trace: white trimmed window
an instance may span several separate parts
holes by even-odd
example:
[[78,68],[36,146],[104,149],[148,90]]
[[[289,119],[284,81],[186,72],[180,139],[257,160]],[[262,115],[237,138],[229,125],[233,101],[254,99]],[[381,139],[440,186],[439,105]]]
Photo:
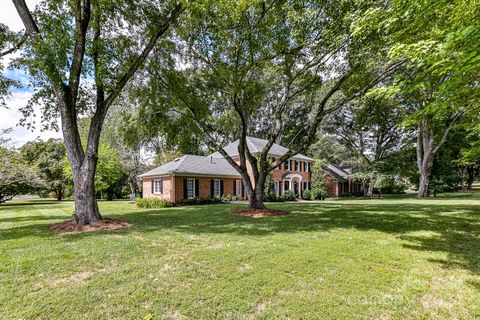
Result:
[[235,182],[236,184],[236,188],[235,186],[236,190],[235,190],[236,192],[236,196],[240,197],[242,196],[241,191],[242,185],[242,181],[240,180],[236,180]]
[[195,179],[187,179],[187,197],[188,199],[192,199],[195,198]]
[[156,194],[162,194],[163,192],[163,179],[155,179],[153,183],[153,193]]
[[287,160],[285,163],[285,170],[290,170],[290,164],[291,160]]
[[214,198],[215,197],[220,197],[221,195],[221,187],[220,180],[214,180],[213,191]]

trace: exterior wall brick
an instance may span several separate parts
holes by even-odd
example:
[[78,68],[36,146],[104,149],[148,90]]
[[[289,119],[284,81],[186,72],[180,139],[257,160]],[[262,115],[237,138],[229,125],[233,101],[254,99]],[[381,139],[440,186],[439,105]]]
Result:
[[302,182],[309,182],[310,180],[311,175],[310,172],[305,172],[289,170],[285,170],[281,169],[283,170],[274,170],[272,171],[272,175],[275,181],[282,181],[283,176],[287,174],[297,174],[301,176],[302,178]]
[[[291,173],[294,174],[299,174],[302,178],[302,182],[309,182],[310,180],[311,174],[310,172],[300,171],[300,164],[299,166],[299,170],[293,170],[294,169],[293,160],[292,163],[292,170],[288,170],[284,170],[284,163],[283,163],[278,167],[282,169],[276,169],[272,170],[272,174],[275,181],[282,181],[282,179],[283,175]],[[247,171],[253,183],[253,175],[251,166],[249,162],[247,160]],[[237,163],[241,162],[240,161],[238,157],[236,157],[232,159]],[[303,165],[302,168],[303,170]]]
[[[198,179],[199,181],[199,198],[211,199],[211,180],[214,179],[224,180],[224,195],[234,195],[234,189],[233,185],[235,180],[241,180],[241,177],[235,178],[218,178],[206,177],[184,176],[165,176],[163,177],[143,178],[143,197],[147,198],[154,197],[164,199],[173,202],[178,202],[184,199],[184,191],[183,182],[185,178]],[[310,182],[311,172],[299,171],[305,167],[299,165],[299,170],[284,170],[284,164],[281,164],[280,169],[276,169],[271,172],[275,181],[281,182],[285,174],[299,174],[302,178],[302,182]],[[158,179],[163,178],[163,194],[153,194],[151,184],[153,179]],[[249,162],[247,160],[247,171],[254,185],[252,168]],[[239,157],[234,158],[234,160],[239,164]],[[283,186],[280,182],[280,187],[283,192]],[[295,168],[292,161],[292,169]],[[303,191],[303,185],[301,187]]]
[[241,180],[241,178],[236,179],[234,178],[217,178],[205,177],[183,176],[174,176],[175,186],[175,203],[184,199],[184,179],[199,179],[199,198],[206,199],[211,198],[211,180],[213,179],[224,180],[224,195],[234,195],[234,189],[233,184],[235,180]]
[[[172,188],[172,177],[168,176],[163,176],[165,177],[144,178],[143,181],[143,197],[146,198],[158,198],[165,199],[165,200],[173,202],[174,201],[173,197]],[[154,179],[163,179],[163,193],[161,194],[153,194],[152,191],[152,185],[151,187],[152,180],[156,180]]]
[[327,197],[338,197],[338,182],[334,179],[328,175],[324,175],[325,179],[327,192]]
[[[283,181],[283,176],[287,174],[299,174],[302,178],[302,182],[310,182],[311,178],[311,173],[303,171],[305,169],[305,165],[308,161],[299,161],[298,170],[294,170],[295,168],[295,161],[298,161],[292,159],[290,170],[284,170],[285,166],[285,163],[283,163],[276,169],[272,170],[272,175],[275,181],[280,182],[280,194],[282,194],[284,186],[281,182]],[[249,162],[246,162],[247,168],[247,172],[252,182],[253,187],[255,187],[254,182],[252,168]],[[239,157],[234,157],[233,159],[238,165],[240,161]],[[310,169],[312,165],[310,161]],[[303,191],[303,184],[301,188]],[[301,165],[300,162],[304,162]]]
[[[246,159],[247,172],[250,178],[252,183],[252,187],[255,188],[255,183],[253,177],[253,172],[252,167],[249,161],[247,160]],[[238,164],[240,164],[240,158],[238,157],[232,157],[233,160]]]

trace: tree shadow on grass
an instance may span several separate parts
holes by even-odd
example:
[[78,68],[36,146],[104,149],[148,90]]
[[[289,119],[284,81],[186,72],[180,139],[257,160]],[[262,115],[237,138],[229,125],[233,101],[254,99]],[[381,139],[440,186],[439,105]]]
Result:
[[[207,234],[232,234],[242,236],[262,237],[281,233],[326,232],[336,229],[353,229],[367,231],[378,231],[394,235],[405,241],[406,248],[431,252],[447,252],[447,259],[434,261],[446,267],[458,267],[467,269],[478,275],[480,271],[480,260],[478,256],[480,249],[480,211],[470,205],[441,205],[430,203],[401,204],[381,203],[344,203],[326,202],[327,203],[271,204],[270,207],[291,211],[291,215],[262,218],[257,219],[232,215],[231,210],[241,205],[217,205],[182,207],[161,209],[133,209],[123,213],[101,212],[106,217],[125,220],[133,224],[131,228],[112,231],[102,231],[56,235],[48,231],[49,224],[33,224],[5,229],[1,231],[0,239],[12,239],[30,236],[41,237],[61,237],[67,241],[75,241],[89,237],[99,237],[110,234],[127,235],[132,232],[149,233],[166,229],[175,232],[198,235]],[[410,233],[419,231],[432,232],[433,234],[418,236]],[[66,219],[65,215],[55,217],[60,220]]]
[[73,203],[73,200],[64,200],[58,201],[54,199],[27,199],[23,200],[14,200],[3,203],[0,207],[1,208],[8,209],[9,207],[26,206],[47,205],[59,205],[67,203]]

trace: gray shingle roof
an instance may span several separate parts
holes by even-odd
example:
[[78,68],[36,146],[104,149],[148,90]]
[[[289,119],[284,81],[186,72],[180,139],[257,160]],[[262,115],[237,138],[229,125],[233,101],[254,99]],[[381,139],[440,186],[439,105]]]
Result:
[[[263,139],[255,138],[251,137],[247,137],[247,145],[249,149],[252,154],[259,153],[263,150],[268,141]],[[289,149],[274,143],[270,149],[268,154],[272,156],[281,156],[288,152]],[[237,140],[224,147],[224,150],[231,156],[238,156],[238,148],[239,140]],[[301,160],[313,161],[313,159],[301,154],[296,154],[291,158]],[[210,155],[216,158],[224,158],[218,151]]]
[[224,159],[192,155],[185,155],[145,173],[139,176],[140,177],[158,176],[172,174],[187,174],[198,175],[221,176],[229,176],[240,177],[239,173]]
[[331,176],[335,179],[340,182],[347,182],[349,178],[349,172],[348,172],[344,170],[340,167],[333,164],[327,164],[322,166],[322,168],[327,174]]

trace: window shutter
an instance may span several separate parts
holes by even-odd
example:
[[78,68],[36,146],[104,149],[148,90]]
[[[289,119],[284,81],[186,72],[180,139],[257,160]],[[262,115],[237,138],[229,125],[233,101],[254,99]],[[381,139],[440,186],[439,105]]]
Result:
[[154,179],[152,179],[151,182],[151,193],[154,194]]
[[184,199],[187,199],[188,197],[187,183],[187,179],[185,178],[183,179],[184,195]]
[[211,179],[211,187],[210,185],[211,189],[210,187],[211,191],[210,189],[211,193],[211,198],[214,198],[214,181],[215,180]]
[[195,197],[198,198],[199,198],[199,179],[195,179]]
[[223,196],[224,192],[224,181],[222,180],[220,180],[220,196]]
[[238,180],[233,180],[233,195],[237,196],[235,195],[237,195],[236,188],[236,181]]

